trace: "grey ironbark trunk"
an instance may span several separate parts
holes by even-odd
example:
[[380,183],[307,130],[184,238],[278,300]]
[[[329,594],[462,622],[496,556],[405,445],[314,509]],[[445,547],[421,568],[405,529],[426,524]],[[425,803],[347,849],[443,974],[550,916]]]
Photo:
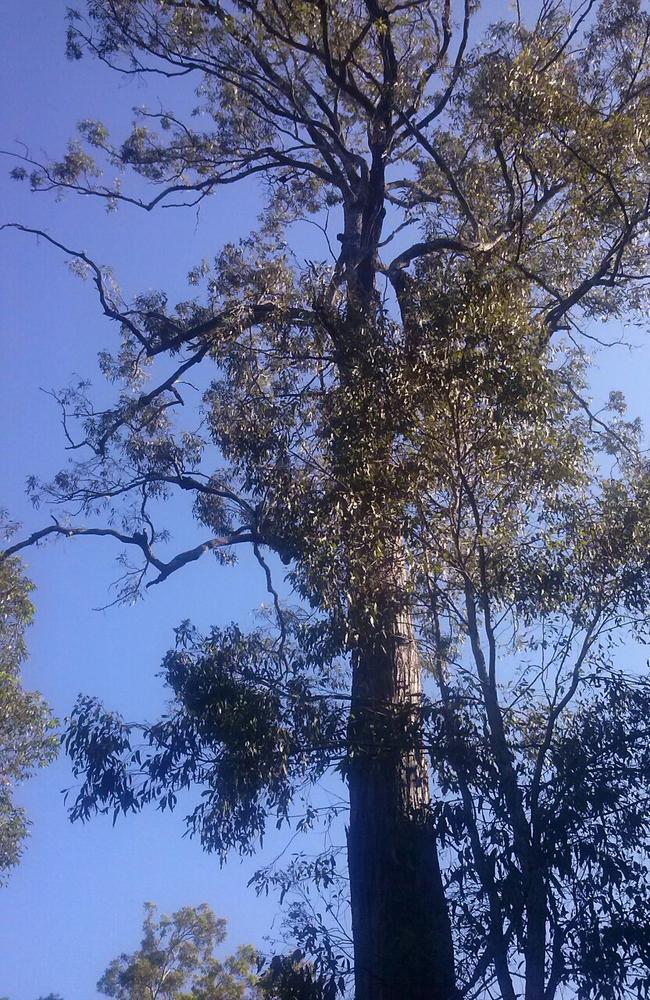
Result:
[[421,687],[418,651],[409,621],[403,620],[385,635],[366,640],[355,653],[353,669],[351,740],[354,749],[349,769],[350,817],[348,849],[354,945],[356,1000],[451,1000],[455,995],[452,939],[430,813],[430,791],[426,757],[417,744],[418,715]]

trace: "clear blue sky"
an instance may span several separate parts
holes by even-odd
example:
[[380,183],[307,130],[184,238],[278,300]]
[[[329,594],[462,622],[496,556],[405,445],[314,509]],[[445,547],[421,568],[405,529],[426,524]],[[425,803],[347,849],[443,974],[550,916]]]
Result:
[[[230,944],[262,941],[274,918],[274,901],[259,901],[245,884],[260,859],[241,864],[235,858],[223,869],[194,842],[182,838],[182,819],[152,812],[112,825],[102,817],[82,828],[68,823],[59,790],[73,782],[63,759],[23,787],[19,796],[35,823],[24,861],[0,895],[0,994],[15,1000],[33,1000],[52,991],[69,1000],[93,1000],[96,980],[112,957],[137,945],[144,900],[155,900],[164,912],[205,901],[230,921]],[[258,569],[246,558],[236,570],[221,569],[205,560],[153,590],[138,608],[94,612],[91,608],[106,603],[109,584],[117,574],[111,545],[80,540],[27,553],[28,569],[37,586],[37,621],[30,634],[31,659],[25,671],[27,685],[42,690],[59,716],[66,716],[78,692],[95,693],[130,719],[154,717],[165,701],[156,673],[176,623],[189,616],[200,626],[237,619],[246,624],[266,595]],[[39,389],[64,386],[73,372],[99,382],[96,352],[114,342],[114,329],[98,315],[92,288],[73,277],[55,250],[20,234],[0,233],[0,373],[0,423],[3,487],[0,503],[30,530],[43,525],[44,513],[34,512],[24,498],[24,478],[33,471],[46,475],[63,465],[63,441],[54,403]],[[10,162],[0,163],[1,219],[37,226],[113,267],[127,293],[161,286],[182,298],[188,269],[228,239],[243,235],[255,224],[256,200],[252,189],[244,195],[229,189],[204,205],[198,218],[191,211],[165,211],[150,215],[126,208],[110,215],[94,200],[30,195],[26,187],[7,181]],[[6,0],[1,6],[0,145],[11,149],[21,139],[36,152],[59,153],[77,121],[88,116],[124,126],[134,105],[154,101],[158,90],[120,79],[94,62],[67,63],[64,58],[65,0]],[[610,387],[627,391],[634,412],[647,417],[647,349],[633,354],[618,348],[608,352],[593,387],[598,398]],[[187,542],[188,521],[178,509],[177,542]]]

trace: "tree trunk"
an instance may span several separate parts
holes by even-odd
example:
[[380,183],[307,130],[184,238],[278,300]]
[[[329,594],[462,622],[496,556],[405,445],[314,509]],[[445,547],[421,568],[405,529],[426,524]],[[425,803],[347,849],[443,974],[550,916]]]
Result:
[[527,879],[525,964],[526,976],[525,1000],[544,1000],[545,994],[546,926],[547,902],[546,886],[541,867],[535,858]]
[[426,757],[418,745],[418,711],[421,687],[418,651],[409,621],[401,620],[394,629],[361,643],[354,656],[351,723],[350,728],[352,755],[349,767],[350,820],[348,836],[348,852],[354,945],[356,1000],[450,1000],[455,996],[453,954],[450,924],[445,902],[430,811],[430,793]]
[[[456,996],[451,929],[442,884],[431,813],[427,758],[421,746],[421,682],[419,654],[409,614],[402,609],[403,576],[398,568],[400,543],[396,540],[391,554],[377,567],[372,557],[365,561],[366,579],[347,584],[355,594],[350,616],[362,632],[353,653],[353,675],[347,775],[350,799],[348,855],[354,948],[356,1000],[451,1000]],[[364,186],[355,201],[345,205],[341,259],[347,282],[347,331],[338,344],[338,369],[352,404],[346,417],[350,426],[364,426],[371,440],[359,442],[358,432],[347,434],[345,419],[338,425],[339,439],[334,446],[342,483],[357,477],[380,504],[383,486],[367,470],[390,469],[394,428],[386,426],[387,416],[367,412],[369,387],[376,386],[371,405],[384,392],[380,379],[375,385],[375,347],[381,343],[380,305],[375,293],[376,258],[385,214],[385,152],[391,125],[390,102],[377,113],[377,136],[370,137],[372,164]],[[376,547],[391,552],[388,516]],[[351,530],[350,550],[358,549],[358,530]],[[376,549],[370,538],[365,541],[367,553]],[[370,606],[376,620],[370,628]]]

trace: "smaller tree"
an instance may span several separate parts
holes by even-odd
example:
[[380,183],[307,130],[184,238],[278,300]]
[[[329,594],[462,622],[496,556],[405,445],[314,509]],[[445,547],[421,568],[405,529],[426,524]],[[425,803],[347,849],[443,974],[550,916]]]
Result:
[[33,586],[25,577],[20,559],[11,558],[0,563],[0,886],[6,881],[9,870],[19,862],[29,823],[23,809],[14,806],[13,795],[15,785],[29,776],[35,768],[46,765],[56,756],[58,740],[53,731],[55,724],[48,707],[38,692],[27,692],[21,686],[20,669],[26,657],[25,632],[33,617],[33,608],[29,596]]
[[112,961],[96,986],[99,992],[119,1000],[330,1000],[337,994],[334,978],[316,974],[299,951],[273,957],[269,964],[252,945],[240,946],[234,954],[221,961],[214,957],[214,950],[226,939],[226,920],[216,916],[207,903],[196,907],[184,907],[170,916],[157,917],[157,906],[146,902],[141,949],[131,954],[124,953]]
[[214,957],[215,948],[226,939],[226,920],[216,916],[207,903],[196,907],[184,907],[171,915],[158,918],[156,904],[146,903],[141,948],[132,954],[123,954],[112,961],[97,984],[98,992],[118,1000],[228,1000],[249,1000],[255,996],[256,969],[259,955],[251,945],[240,946],[235,953],[221,961]]

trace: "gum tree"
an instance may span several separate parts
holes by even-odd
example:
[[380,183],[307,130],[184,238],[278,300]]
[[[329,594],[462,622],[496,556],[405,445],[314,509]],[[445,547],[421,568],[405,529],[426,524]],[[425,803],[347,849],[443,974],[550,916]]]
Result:
[[[462,997],[556,997],[565,987],[581,998],[644,996],[650,960],[644,915],[650,902],[648,873],[650,760],[647,720],[650,697],[646,672],[626,664],[634,644],[647,644],[650,522],[648,466],[638,450],[639,425],[624,418],[620,397],[612,394],[607,421],[576,406],[575,389],[584,376],[581,355],[557,353],[552,369],[540,364],[526,340],[539,334],[518,298],[520,290],[474,288],[471,281],[462,285],[463,321],[447,322],[443,339],[432,303],[421,298],[422,338],[439,380],[432,385],[429,368],[412,377],[409,403],[420,415],[410,454],[414,493],[409,509],[408,556],[412,569],[411,614],[426,682],[416,710],[375,713],[373,752],[388,755],[415,746],[431,763],[433,799],[429,815],[437,845],[455,955],[455,988]],[[312,784],[333,767],[348,770],[350,756],[369,752],[339,706],[343,675],[322,618],[283,608],[283,645],[265,627],[245,636],[234,626],[201,637],[187,625],[177,631],[177,645],[164,660],[164,676],[173,696],[170,713],[152,725],[129,725],[91,698],[79,701],[65,741],[82,784],[72,815],[83,820],[96,810],[136,810],[153,801],[165,808],[191,785],[204,791],[188,822],[207,847],[225,853],[234,846],[250,846],[271,813],[283,820]],[[345,940],[314,911],[306,884],[326,893],[328,912],[338,912],[347,891],[336,847],[317,856],[297,855],[284,870],[274,865],[259,870],[255,882],[303,900],[288,910],[290,932],[337,980],[345,971]],[[485,318],[479,337],[466,334],[473,301]],[[317,818],[308,801],[303,829]],[[492,418],[495,390],[500,401],[498,422]],[[435,304],[444,293],[431,275]]]
[[[485,28],[470,0],[458,7],[445,0],[314,2],[178,0],[89,0],[83,13],[70,15],[69,55],[91,53],[120,72],[197,78],[197,114],[142,110],[128,137],[115,143],[100,122],[86,121],[61,161],[39,164],[26,154],[13,173],[39,191],[69,191],[152,210],[162,204],[196,204],[223,188],[257,176],[266,199],[259,232],[197,267],[190,277],[204,292],[172,308],[163,291],[124,303],[104,270],[85,254],[46,236],[94,280],[103,311],[122,331],[119,350],[102,356],[103,371],[123,386],[114,406],[99,413],[79,389],[60,396],[74,461],[50,484],[32,484],[41,496],[91,516],[113,511],[108,523],[59,518],[8,552],[54,534],[111,537],[142,560],[125,571],[123,595],[127,598],[210,552],[227,562],[238,545],[251,545],[267,580],[277,617],[274,636],[215,632],[197,677],[169,660],[170,682],[193,712],[217,699],[197,732],[193,715],[183,735],[187,748],[229,745],[247,725],[251,736],[240,749],[266,768],[237,769],[229,759],[195,820],[208,847],[250,846],[271,811],[283,815],[297,789],[331,765],[328,738],[337,745],[350,799],[348,852],[357,998],[452,997],[456,991],[450,918],[439,864],[422,707],[423,643],[435,616],[419,614],[430,518],[425,497],[442,489],[444,470],[431,433],[442,434],[442,450],[460,448],[458,430],[441,407],[452,381],[460,399],[478,399],[481,490],[492,475],[494,429],[507,428],[508,448],[528,447],[528,435],[552,438],[567,421],[567,402],[588,413],[566,346],[589,320],[618,317],[643,307],[647,265],[649,182],[648,17],[635,2],[540,3],[532,14]],[[192,494],[206,540],[170,556],[164,549],[164,498],[176,491]],[[333,263],[299,262],[291,251],[292,223],[306,216],[320,226]],[[201,431],[192,433],[173,419],[194,369],[206,372]],[[570,474],[536,443],[537,470],[503,461],[503,483],[546,481]],[[69,736],[93,783],[93,760],[82,751],[103,731],[92,704]],[[284,609],[271,575],[269,551],[286,564],[301,610]],[[168,793],[154,779],[138,797],[118,767],[116,802],[124,808]],[[487,608],[481,567],[468,581],[466,625]],[[525,885],[536,881],[520,810],[516,835]],[[495,671],[485,673],[487,725],[499,731]],[[527,999],[541,998],[544,975],[531,960]],[[79,801],[80,814],[112,799],[108,794]],[[460,479],[460,511],[471,505],[472,486]],[[441,362],[440,345],[455,346],[451,370]],[[210,780],[204,769],[188,767],[183,780]],[[129,744],[103,744],[109,763]],[[138,175],[132,191],[122,185],[121,170]],[[226,721],[234,698],[240,729]],[[272,727],[287,708],[293,725]],[[565,371],[564,403],[555,384]]]
[[226,921],[218,918],[206,904],[195,907],[184,907],[170,916],[157,917],[156,905],[148,903],[145,907],[141,948],[132,954],[122,954],[111,962],[97,984],[98,992],[118,1000],[170,1000],[195,997],[205,1000],[243,1000],[257,996],[255,989],[257,953],[251,946],[242,946],[232,955],[221,961],[214,956],[215,948],[224,942],[226,935]]

